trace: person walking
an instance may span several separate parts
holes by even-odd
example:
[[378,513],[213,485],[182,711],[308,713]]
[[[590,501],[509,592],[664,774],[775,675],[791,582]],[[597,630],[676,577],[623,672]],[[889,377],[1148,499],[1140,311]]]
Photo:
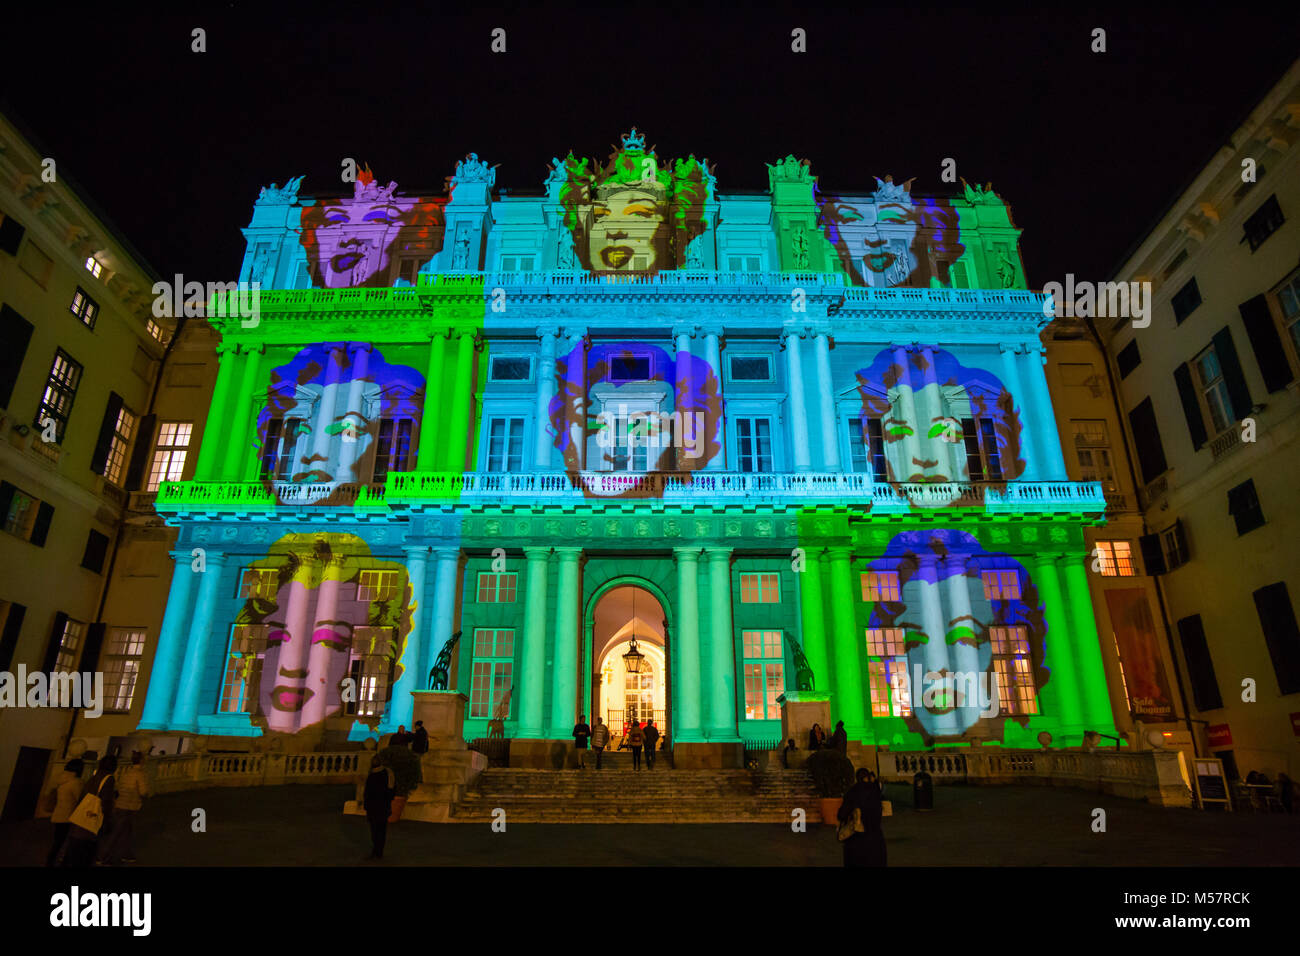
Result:
[[627,743],[632,751],[634,770],[640,771],[641,753],[644,742],[644,735],[639,721],[634,719],[627,737]]
[[591,729],[586,722],[586,714],[581,714],[578,722],[573,729],[573,736],[578,757],[578,769],[585,770],[587,766],[585,762],[589,738],[591,737]]
[[370,827],[372,843],[372,852],[369,859],[382,859],[386,840],[387,821],[392,809],[392,801],[396,793],[396,779],[393,770],[386,766],[382,758],[377,754],[372,757],[370,771],[365,783],[363,798],[363,805]]
[[131,764],[118,783],[118,793],[114,804],[107,841],[101,852],[101,861],[107,865],[136,862],[133,840],[133,829],[135,816],[142,807],[144,800],[151,792],[143,762],[144,754],[138,751],[132,753]]
[[653,718],[647,720],[646,726],[643,730],[643,735],[645,742],[645,746],[646,766],[647,770],[652,770],[655,762],[657,742],[660,736],[658,729],[654,727]]
[[116,754],[110,754],[99,761],[96,772],[83,788],[77,805],[70,817],[68,834],[55,865],[67,867],[87,867],[94,861],[98,841],[107,836],[104,832],[104,821],[111,819],[116,793],[114,776],[117,766]]
[[608,727],[603,722],[602,718],[597,715],[595,726],[592,732],[591,742],[596,755],[596,769],[600,771],[603,752],[610,740],[610,733]]
[[423,754],[428,752],[429,748],[429,736],[427,730],[425,730],[422,719],[415,722],[415,729],[412,740],[411,747],[412,751],[417,754]]
[[856,815],[862,829],[842,838],[844,867],[885,867],[887,863],[887,851],[881,823],[882,817],[882,793],[873,773],[865,768],[856,771],[856,782],[846,792],[838,812],[839,822],[847,827]]
[[84,771],[84,762],[79,759],[72,759],[67,762],[53,788],[47,793],[46,800],[54,799],[50,819],[53,826],[53,837],[46,863],[46,867],[52,867],[67,837],[70,827],[69,819],[80,799],[83,787],[81,778]]
[[838,751],[843,755],[847,755],[847,732],[845,731],[843,721],[838,721],[832,735],[829,746]]

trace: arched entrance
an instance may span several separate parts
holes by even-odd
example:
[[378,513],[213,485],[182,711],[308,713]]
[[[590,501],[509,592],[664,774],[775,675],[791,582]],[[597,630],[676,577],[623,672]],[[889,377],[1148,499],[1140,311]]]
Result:
[[[644,725],[647,719],[653,719],[662,736],[669,734],[671,686],[666,619],[660,600],[649,589],[633,584],[619,584],[602,593],[592,610],[592,696],[593,716],[601,716],[615,737],[621,737],[634,718]],[[638,673],[629,673],[625,658],[635,637],[638,653],[644,655]]]

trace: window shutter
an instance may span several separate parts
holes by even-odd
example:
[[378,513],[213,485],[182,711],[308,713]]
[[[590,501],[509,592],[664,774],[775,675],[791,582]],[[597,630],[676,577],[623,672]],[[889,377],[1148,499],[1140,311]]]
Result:
[[156,414],[149,414],[142,418],[137,428],[136,439],[125,481],[124,488],[129,491],[137,491],[143,488],[146,467],[153,442],[157,418]]
[[23,236],[25,232],[25,227],[15,219],[7,215],[0,214],[0,250],[5,252],[12,256],[16,256]]
[[23,605],[11,602],[3,633],[0,637],[0,671],[11,671],[11,666],[27,608]]
[[1139,460],[1140,468],[1144,482],[1151,482],[1167,470],[1167,465],[1159,432],[1149,396],[1129,413],[1129,419]]
[[1254,599],[1281,693],[1288,694],[1300,691],[1300,632],[1285,582],[1278,582],[1253,591]]
[[107,626],[106,623],[100,622],[89,625],[86,639],[80,662],[76,669],[83,671],[96,672]]
[[98,574],[102,572],[109,542],[109,537],[91,528],[89,533],[81,567]]
[[47,502],[41,502],[37,514],[30,539],[30,543],[43,547],[46,541],[54,510],[53,506]]
[[1281,389],[1293,380],[1294,376],[1279,334],[1269,309],[1265,295],[1260,294],[1238,306],[1267,391],[1272,392]]
[[8,407],[25,357],[33,330],[33,326],[13,308],[6,305],[0,308],[0,407]]
[[7,482],[0,481],[0,523],[2,523],[7,519],[13,496],[16,490],[15,486]]
[[90,468],[93,473],[103,475],[106,468],[110,447],[119,413],[123,406],[123,399],[116,393],[111,391],[98,438],[91,461]]
[[1139,543],[1146,574],[1152,576],[1163,574],[1167,571],[1164,555],[1159,534],[1149,534],[1139,537]]
[[1253,403],[1242,370],[1229,328],[1225,326],[1212,340],[1232,403],[1234,416],[1238,421],[1249,416]]
[[1222,708],[1222,700],[1199,614],[1178,620],[1177,624],[1192,687],[1194,702],[1197,709],[1203,711]]
[[41,670],[47,674],[52,673],[56,663],[62,636],[69,617],[66,613],[57,612],[54,619],[54,623]]
[[1190,367],[1185,363],[1175,368],[1174,377],[1194,449],[1200,449],[1208,439],[1196,389],[1193,383]]

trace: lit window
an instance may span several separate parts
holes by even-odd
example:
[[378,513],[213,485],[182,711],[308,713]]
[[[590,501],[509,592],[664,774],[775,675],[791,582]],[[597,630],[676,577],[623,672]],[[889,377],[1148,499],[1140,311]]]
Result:
[[85,260],[84,267],[96,278],[100,278],[103,270],[103,265],[91,255]]
[[910,696],[910,686],[908,682],[905,640],[905,631],[900,628],[868,628],[866,633],[869,685],[873,717],[911,717]]
[[864,426],[863,419],[855,416],[847,420],[851,470],[855,473],[870,473],[875,481],[881,482],[886,480],[887,476],[881,420],[877,418],[867,418]]
[[901,601],[899,579],[897,572],[862,572],[861,577],[862,600],[870,602],[890,601],[895,602]]
[[112,712],[130,712],[139,678],[146,634],[146,630],[131,628],[113,628],[107,637],[103,670],[105,675],[105,699],[104,710]]
[[741,603],[780,603],[779,575],[775,573],[746,573],[740,575],[741,585]]
[[1283,313],[1283,319],[1298,354],[1300,354],[1300,272],[1293,279],[1278,291],[1278,300]]
[[278,577],[276,568],[245,568],[242,573],[239,594],[240,599],[251,599],[256,598],[270,601],[274,601],[278,588]]
[[35,423],[38,428],[44,430],[46,421],[53,420],[55,424],[55,442],[60,443],[63,439],[65,428],[74,402],[83,367],[59,348],[56,353],[41,400]]
[[233,629],[218,709],[219,713],[252,714],[256,708],[257,689],[259,685],[268,629],[265,625],[236,625]]
[[88,327],[93,329],[98,312],[98,304],[85,293],[79,286],[70,305],[70,311],[75,315]]
[[515,603],[517,594],[517,573],[479,573],[478,578],[478,603]]
[[127,453],[134,430],[136,421],[135,415],[124,407],[118,411],[104,471],[104,477],[114,484],[120,484]]
[[990,627],[989,632],[993,647],[993,662],[998,682],[1000,712],[1006,714],[1037,714],[1038,710],[1027,628],[1022,626],[1006,627]]
[[476,628],[474,634],[474,649],[471,680],[471,717],[493,718],[511,690],[513,668],[514,640],[514,629]]
[[3,530],[26,540],[32,540],[34,530],[41,504],[40,500],[5,482],[0,487],[9,497],[8,506],[3,516]]
[[1004,571],[983,571],[982,578],[986,597],[990,600],[1013,600],[1021,598],[1021,586],[1019,574],[1013,570]]
[[1071,423],[1074,436],[1075,448],[1080,467],[1080,481],[1099,482],[1105,491],[1117,491],[1118,487],[1115,480],[1107,429],[1105,420],[1076,420]]
[[58,673],[70,673],[75,669],[85,627],[84,623],[69,618],[65,622],[63,631],[59,638],[59,646],[55,663],[54,671]]
[[151,492],[156,491],[164,481],[181,481],[192,430],[192,423],[184,422],[162,422],[159,433],[146,490]]
[[166,334],[164,328],[152,319],[147,320],[146,329],[149,335],[159,342],[164,344]]
[[398,570],[362,570],[360,574],[356,598],[358,602],[390,601],[397,596],[398,582]]
[[353,632],[352,657],[349,666],[349,675],[352,679],[357,692],[355,701],[345,701],[343,711],[346,716],[375,717],[382,714],[386,706],[394,670],[394,660],[389,652],[396,633],[392,627],[356,627]]
[[1098,562],[1100,573],[1104,576],[1132,576],[1136,574],[1132,556],[1131,542],[1125,541],[1097,541],[1094,554]]
[[742,632],[743,666],[745,693],[745,719],[780,719],[780,710],[776,701],[784,692],[784,664],[782,632],[778,630],[747,630]]

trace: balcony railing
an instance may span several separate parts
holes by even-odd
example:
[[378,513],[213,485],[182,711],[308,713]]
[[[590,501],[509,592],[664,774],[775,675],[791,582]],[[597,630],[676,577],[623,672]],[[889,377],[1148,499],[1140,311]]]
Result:
[[1217,461],[1241,447],[1241,432],[1235,425],[1211,440],[1210,444],[1212,455],[1212,460]]
[[359,510],[384,509],[385,485],[339,484],[328,490],[314,483],[273,482],[269,491],[263,482],[207,481],[164,482],[156,493],[155,508],[161,514],[190,511],[234,510],[244,512],[271,512],[283,508],[308,508],[315,506],[353,507]]

